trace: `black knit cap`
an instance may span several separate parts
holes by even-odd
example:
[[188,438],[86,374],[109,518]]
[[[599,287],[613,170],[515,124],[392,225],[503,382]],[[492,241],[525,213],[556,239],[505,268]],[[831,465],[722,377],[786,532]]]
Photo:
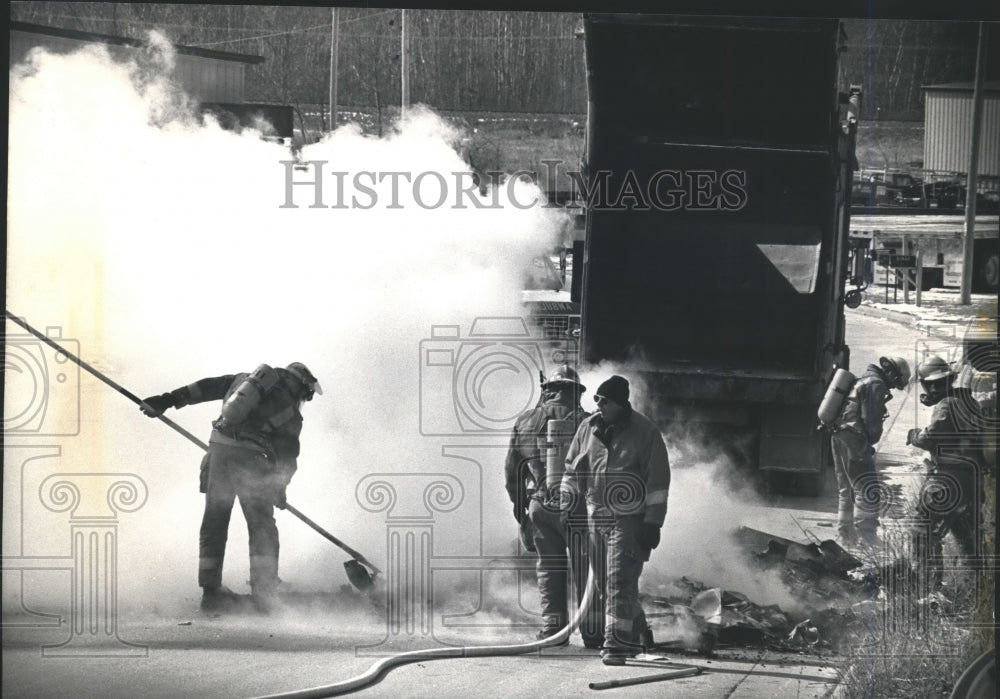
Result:
[[601,396],[620,405],[624,405],[628,402],[629,396],[629,383],[624,377],[617,375],[613,375],[599,386],[595,393],[596,396]]

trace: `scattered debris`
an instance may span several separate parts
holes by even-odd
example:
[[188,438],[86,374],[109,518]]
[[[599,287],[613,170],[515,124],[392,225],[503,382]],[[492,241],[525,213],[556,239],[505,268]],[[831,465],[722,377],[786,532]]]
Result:
[[794,627],[788,637],[789,643],[814,646],[818,643],[820,638],[819,631],[816,626],[812,625],[811,620],[807,618]]
[[[659,648],[677,648],[711,655],[716,646],[763,646],[785,650],[839,646],[853,641],[873,616],[882,614],[886,603],[883,582],[898,579],[907,569],[906,561],[897,560],[879,567],[875,559],[863,561],[831,539],[802,543],[742,526],[732,534],[746,553],[748,562],[761,568],[776,571],[792,595],[801,601],[802,607],[793,613],[776,605],[762,606],[754,603],[743,593],[712,587],[685,577],[672,582],[677,594],[664,597],[643,595],[647,616],[658,638],[668,639]],[[947,603],[947,599],[930,596],[920,602],[933,610]]]

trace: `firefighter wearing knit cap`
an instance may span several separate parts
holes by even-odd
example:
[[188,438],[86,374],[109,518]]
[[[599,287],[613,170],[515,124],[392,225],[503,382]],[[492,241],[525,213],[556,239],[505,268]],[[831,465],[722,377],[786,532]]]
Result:
[[660,542],[660,531],[666,517],[670,472],[668,454],[660,431],[647,417],[634,410],[629,401],[629,385],[626,379],[616,374],[601,384],[595,394],[597,412],[582,422],[569,448],[562,486],[564,511],[569,511],[580,497],[585,498],[590,534],[592,562],[605,613],[604,646],[600,655],[606,665],[622,665],[626,658],[653,644],[640,602],[638,582],[644,563]]

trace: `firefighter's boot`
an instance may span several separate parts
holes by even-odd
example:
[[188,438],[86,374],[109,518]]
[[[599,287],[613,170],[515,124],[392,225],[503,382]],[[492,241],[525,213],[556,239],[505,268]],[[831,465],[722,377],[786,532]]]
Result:
[[224,586],[216,587],[204,587],[200,607],[201,611],[212,613],[232,613],[240,611],[241,605],[241,596]]
[[253,605],[260,614],[269,614],[275,611],[278,601],[277,591],[279,582],[278,573],[278,561],[277,556],[265,555],[251,555],[250,575],[251,595]]

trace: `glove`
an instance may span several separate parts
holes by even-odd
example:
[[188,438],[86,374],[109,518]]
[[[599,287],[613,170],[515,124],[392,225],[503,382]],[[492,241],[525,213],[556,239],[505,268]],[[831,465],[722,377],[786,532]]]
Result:
[[641,547],[649,550],[653,550],[659,545],[661,533],[660,532],[660,525],[652,523],[643,523],[636,536],[637,541]]
[[912,428],[907,432],[906,445],[915,444],[920,432],[920,428]]
[[174,401],[171,393],[165,393],[157,396],[153,396],[143,399],[144,405],[140,406],[140,410],[149,417],[154,418],[159,417],[167,408],[174,407]]
[[516,520],[520,525],[522,523],[527,513],[526,508],[519,503],[513,503],[513,513]]

